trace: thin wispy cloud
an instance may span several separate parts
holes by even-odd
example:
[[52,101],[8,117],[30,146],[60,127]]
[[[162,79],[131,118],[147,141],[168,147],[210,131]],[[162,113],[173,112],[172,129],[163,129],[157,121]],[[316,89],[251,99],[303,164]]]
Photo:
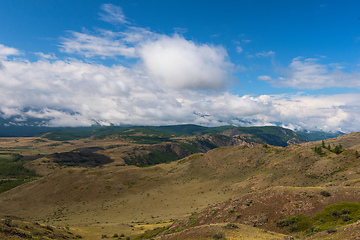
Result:
[[275,54],[275,52],[270,50],[270,51],[265,52],[267,51],[260,52],[255,54],[256,57],[265,57],[274,56]]
[[33,54],[37,55],[40,59],[48,59],[50,60],[57,59],[57,58],[54,53],[51,53],[45,54],[41,52],[36,52]]
[[14,48],[5,46],[2,44],[0,44],[0,58],[7,58],[9,56],[16,55],[20,55],[20,51]]
[[124,15],[121,7],[111,4],[102,4],[101,7],[102,12],[99,13],[100,19],[106,22],[108,22],[114,24],[127,24],[129,23],[126,19],[125,15]]
[[271,80],[271,77],[266,75],[262,75],[257,77],[259,78],[257,79],[267,81]]
[[236,47],[236,52],[238,53],[242,53],[243,52],[243,48],[239,46]]
[[105,57],[113,57],[118,56],[135,57],[135,50],[133,47],[126,45],[122,40],[116,40],[113,36],[103,35],[101,34],[98,36],[82,33],[70,31],[69,33],[71,36],[67,38],[63,38],[63,40],[60,46],[62,51],[68,53],[73,53],[82,55],[86,57],[92,57],[96,56]]

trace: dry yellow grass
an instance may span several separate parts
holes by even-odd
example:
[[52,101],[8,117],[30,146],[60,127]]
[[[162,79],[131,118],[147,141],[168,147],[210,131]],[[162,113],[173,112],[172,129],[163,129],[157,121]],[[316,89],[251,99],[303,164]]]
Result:
[[257,228],[246,225],[240,224],[236,224],[237,228],[228,227],[227,224],[221,223],[219,224],[211,224],[198,226],[176,233],[156,238],[154,239],[169,240],[204,240],[217,239],[213,236],[223,236],[229,240],[241,240],[245,239],[250,240],[270,240],[283,239],[286,235]]
[[[79,168],[59,167],[46,157],[38,159],[27,166],[47,175],[33,182],[22,185],[0,195],[0,214],[16,216],[46,224],[63,227],[69,226],[71,230],[89,239],[98,239],[103,235],[111,236],[122,233],[132,237],[147,230],[166,225],[170,225],[174,219],[180,219],[188,216],[193,212],[199,212],[209,206],[226,200],[235,195],[241,195],[263,191],[271,187],[282,186],[294,188],[335,186],[343,187],[347,184],[355,185],[360,183],[360,165],[354,155],[354,150],[359,150],[360,138],[358,132],[335,140],[329,140],[325,143],[335,145],[340,143],[348,149],[347,155],[339,155],[329,152],[322,158],[311,149],[315,144],[319,146],[321,142],[307,144],[303,146],[295,145],[286,148],[257,146],[251,148],[244,146],[218,148],[205,154],[196,154],[175,162],[144,168],[132,166],[121,166],[127,151],[137,145],[114,139],[95,140],[86,139],[61,142],[58,146],[56,141],[37,141],[38,138],[1,138],[1,151],[17,152],[25,156],[37,154],[50,154],[56,152],[70,151],[78,148],[98,146],[105,148],[100,153],[111,157],[115,161],[102,167],[90,168]],[[233,239],[240,234],[237,229],[231,236],[231,231],[227,231],[227,237]],[[108,148],[109,145],[119,145],[115,148]],[[248,228],[243,226],[244,232]],[[263,233],[267,236],[271,233]]]

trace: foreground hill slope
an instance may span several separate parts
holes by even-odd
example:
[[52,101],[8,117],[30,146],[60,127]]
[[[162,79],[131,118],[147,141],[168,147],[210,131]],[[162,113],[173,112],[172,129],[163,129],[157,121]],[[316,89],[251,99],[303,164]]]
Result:
[[[328,205],[343,202],[359,202],[360,166],[358,150],[360,152],[360,133],[353,133],[330,140],[326,140],[320,154],[314,151],[314,147],[321,147],[323,142],[314,142],[284,147],[278,147],[261,144],[252,147],[245,145],[217,148],[204,153],[198,153],[170,163],[142,168],[134,166],[122,166],[116,161],[96,167],[59,167],[54,165],[48,175],[0,194],[0,213],[4,216],[15,216],[28,221],[35,221],[57,227],[70,227],[70,230],[86,239],[99,239],[102,235],[111,236],[122,233],[126,236],[135,237],[148,230],[162,229],[163,238],[171,238],[176,235],[180,239],[186,239],[183,234],[187,233],[194,238],[190,233],[193,227],[202,228],[209,225],[209,232],[194,239],[210,238],[221,229],[227,238],[241,239],[235,237],[237,230],[227,226],[228,223],[247,224],[246,229],[250,226],[261,226],[270,231],[274,231],[289,235],[288,229],[279,228],[274,222],[300,213],[311,217]],[[106,146],[109,142],[102,140],[97,142],[99,146]],[[342,145],[341,152],[334,152],[335,146]],[[55,147],[57,152],[61,146],[65,151],[67,143]],[[321,191],[327,191],[331,196],[322,196]],[[38,162],[41,158],[33,165],[50,164]],[[260,231],[259,234],[272,235],[264,231]],[[38,142],[46,146],[49,142]],[[117,155],[113,152],[112,158]]]

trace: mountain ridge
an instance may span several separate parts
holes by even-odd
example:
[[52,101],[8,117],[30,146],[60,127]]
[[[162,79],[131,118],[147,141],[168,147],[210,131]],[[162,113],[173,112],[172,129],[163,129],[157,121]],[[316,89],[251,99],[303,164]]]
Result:
[[[159,130],[165,132],[172,132],[172,134],[178,134],[182,135],[187,134],[191,135],[197,132],[199,134],[212,133],[224,131],[227,129],[242,128],[243,130],[250,127],[225,126],[215,127],[208,127],[191,124],[170,125],[162,126],[104,126],[96,125],[88,127],[51,127],[39,125],[36,124],[38,120],[34,119],[30,124],[12,124],[8,123],[0,118],[0,137],[30,137],[39,136],[43,134],[55,131],[70,131],[75,132],[79,135],[76,137],[88,137],[92,135],[92,131],[96,130],[105,132],[112,129],[120,129],[127,130],[136,128],[140,129]],[[295,131],[298,135],[304,138],[312,141],[319,140],[336,137],[343,134],[342,132],[329,133],[321,131]],[[212,131],[212,129],[216,131]]]

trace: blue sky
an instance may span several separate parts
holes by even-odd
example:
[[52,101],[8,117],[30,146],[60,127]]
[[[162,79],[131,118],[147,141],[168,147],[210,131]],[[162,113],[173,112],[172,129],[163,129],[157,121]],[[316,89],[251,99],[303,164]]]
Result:
[[45,124],[53,126],[87,126],[97,123],[105,125],[116,124],[164,125],[190,123],[211,126],[230,124],[242,126],[277,125],[299,130],[349,131],[360,131],[360,77],[359,73],[360,55],[360,1],[301,1],[295,0],[263,1],[153,1],[145,0],[115,1],[99,1],[3,0],[0,5],[0,111],[2,118],[15,119],[11,124],[25,124],[28,118],[46,119]]

